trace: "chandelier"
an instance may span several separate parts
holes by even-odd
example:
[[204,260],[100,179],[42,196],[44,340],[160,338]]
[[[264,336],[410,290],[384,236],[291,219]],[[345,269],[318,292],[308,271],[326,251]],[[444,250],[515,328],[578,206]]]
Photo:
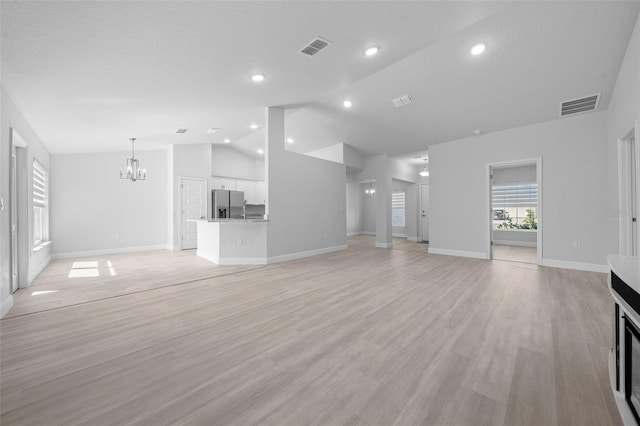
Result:
[[132,154],[131,158],[127,158],[127,170],[125,175],[120,169],[120,179],[128,179],[132,181],[141,180],[146,180],[146,169],[140,169],[139,164],[139,160],[135,158],[134,151],[134,143],[137,138],[130,138],[132,145]]
[[420,171],[419,175],[423,177],[427,177],[429,176],[429,172],[427,168],[427,164],[428,160],[426,157],[424,160],[425,161],[425,165],[422,171]]
[[369,188],[365,189],[365,193],[368,197],[373,198],[375,195],[375,188],[373,188],[371,181],[369,184]]

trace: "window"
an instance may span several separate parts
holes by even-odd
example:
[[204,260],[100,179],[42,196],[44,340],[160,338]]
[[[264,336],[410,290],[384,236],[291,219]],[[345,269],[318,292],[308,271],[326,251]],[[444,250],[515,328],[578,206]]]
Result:
[[392,226],[405,227],[405,191],[392,191]]
[[48,173],[38,161],[34,159],[33,164],[33,231],[34,229],[33,237],[34,249],[48,241],[49,215],[48,208]]
[[492,211],[493,229],[533,230],[537,229],[537,183],[514,183],[503,185],[492,185]]

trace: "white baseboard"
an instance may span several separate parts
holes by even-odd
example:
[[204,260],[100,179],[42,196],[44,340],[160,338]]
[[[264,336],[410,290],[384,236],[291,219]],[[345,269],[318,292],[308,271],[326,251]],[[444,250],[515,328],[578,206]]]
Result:
[[312,256],[338,251],[345,250],[347,249],[347,245],[341,245],[337,246],[329,247],[318,249],[275,256],[269,256],[267,259],[267,264],[277,263]]
[[348,232],[347,235],[347,237],[355,236],[359,235],[363,235],[363,233],[361,232]]
[[428,253],[433,254],[437,254],[454,256],[461,257],[473,258],[482,259],[488,259],[487,253],[481,252],[468,251],[448,249],[433,248],[429,247]]
[[407,238],[407,234],[396,233],[392,233],[392,237],[394,237]]
[[221,258],[213,256],[205,252],[197,251],[196,255],[218,265],[267,265],[267,259],[263,257],[255,258]]
[[493,240],[494,245],[505,245],[514,246],[533,247],[537,247],[537,243],[533,242],[516,241],[500,240]]
[[40,265],[36,265],[38,266],[32,270],[29,271],[29,275],[28,284],[27,286],[30,286],[37,277],[46,267],[51,261],[53,256],[49,255],[43,261]]
[[364,231],[360,233],[363,235],[375,236],[376,234],[376,232],[375,232]]
[[268,260],[264,257],[260,258],[230,258],[220,259],[216,263],[220,265],[266,265]]
[[138,252],[160,250],[171,250],[174,248],[169,245],[155,245],[151,246],[125,247],[113,249],[93,250],[74,252],[60,253],[52,254],[52,259],[56,260],[59,259],[63,259],[84,257],[116,254]]
[[407,237],[407,240],[410,241],[414,242],[418,242],[418,238],[417,237],[413,237],[413,236],[411,237]]
[[12,308],[13,304],[13,299],[12,295],[9,295],[2,303],[0,307],[0,318],[4,318],[4,317],[9,311]]
[[219,264],[220,259],[206,252],[201,251],[197,249],[196,254],[197,256],[205,259],[216,264]]
[[392,242],[386,243],[375,242],[375,247],[380,248],[391,248],[393,247],[393,243]]
[[557,260],[553,259],[546,259],[542,258],[542,266],[569,269],[580,270],[584,271],[595,272],[608,273],[610,270],[608,265],[604,264],[597,264],[580,262],[570,261]]

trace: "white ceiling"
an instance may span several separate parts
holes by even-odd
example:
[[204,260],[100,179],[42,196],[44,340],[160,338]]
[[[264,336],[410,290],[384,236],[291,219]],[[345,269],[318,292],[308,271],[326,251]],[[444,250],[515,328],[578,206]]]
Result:
[[[559,102],[601,92],[600,110],[606,109],[624,53],[640,9],[640,2],[317,2],[176,2],[162,1],[134,2],[60,1],[52,2],[2,1],[2,85],[52,154],[128,150],[130,137],[138,137],[137,149],[152,149],[172,143],[220,143],[228,137],[236,149],[252,155],[263,142],[262,132],[249,129],[251,121],[263,126],[265,106],[275,105],[287,107],[287,135],[296,139],[289,149],[306,152],[344,141],[368,156],[383,153],[409,159],[426,152],[428,145],[472,135],[476,128],[488,132],[559,118]],[[333,43],[312,58],[297,52],[318,35]],[[410,93],[415,103],[395,109],[390,99]],[[468,50],[478,41],[488,45],[485,54],[473,58]],[[361,51],[372,44],[382,47],[377,57],[366,58]],[[255,84],[249,78],[255,72],[266,74],[265,82]],[[345,97],[353,100],[355,106],[347,111],[340,104]],[[210,126],[223,129],[214,135],[204,133]],[[176,128],[190,128],[187,134],[175,134]]]

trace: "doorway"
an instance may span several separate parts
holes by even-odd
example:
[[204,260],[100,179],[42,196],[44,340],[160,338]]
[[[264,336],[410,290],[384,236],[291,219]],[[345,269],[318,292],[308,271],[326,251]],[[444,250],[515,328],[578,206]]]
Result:
[[620,254],[624,256],[638,256],[640,253],[640,238],[637,221],[638,215],[638,204],[640,200],[638,193],[640,186],[639,178],[640,162],[637,145],[638,137],[638,122],[636,122],[633,128],[624,136],[618,140],[619,192],[619,226]]
[[535,264],[541,264],[542,258],[542,197],[541,158],[536,159],[490,164],[488,168],[489,182],[488,189],[489,197],[489,242],[487,251],[489,259]]
[[420,189],[421,187],[420,194],[421,194],[420,203],[421,216],[420,221],[420,230],[421,234],[420,241],[424,243],[429,243],[429,184],[421,184]]
[[11,159],[10,182],[10,220],[11,226],[10,255],[11,259],[10,264],[11,271],[10,284],[10,292],[15,293],[22,286],[26,286],[26,264],[27,258],[19,254],[25,252],[24,242],[27,237],[25,233],[28,228],[26,221],[27,217],[26,210],[27,199],[19,194],[27,194],[26,187],[26,154],[27,144],[15,129],[11,129]]
[[207,182],[205,179],[193,178],[185,178],[181,177],[179,180],[181,199],[180,217],[181,231],[181,250],[197,248],[197,223],[192,220],[202,220],[207,218]]

